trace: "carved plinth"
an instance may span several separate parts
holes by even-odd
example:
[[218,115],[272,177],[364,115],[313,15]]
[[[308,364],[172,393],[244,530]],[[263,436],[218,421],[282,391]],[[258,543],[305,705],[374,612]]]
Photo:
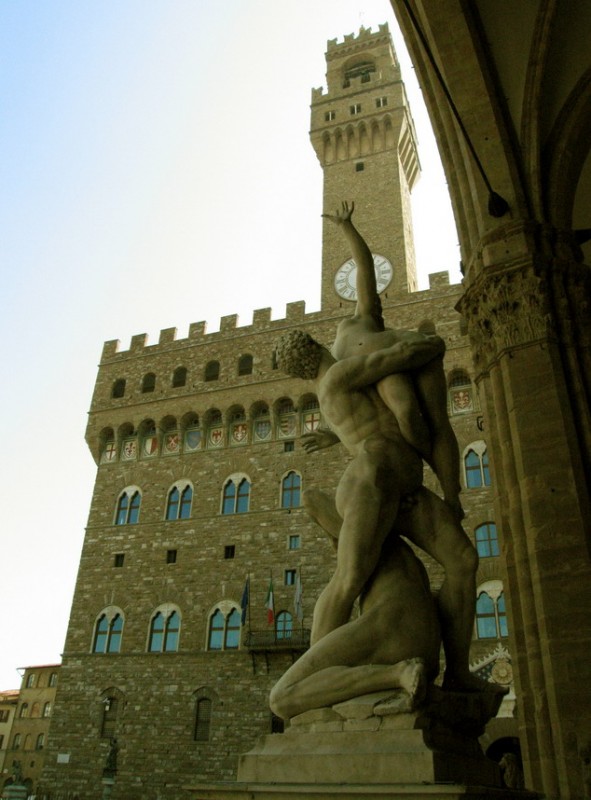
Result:
[[186,787],[197,800],[239,800],[241,794],[251,800],[288,800],[296,795],[311,800],[341,800],[345,794],[350,800],[400,798],[407,800],[447,799],[482,800],[538,797],[528,792],[515,792],[504,788],[498,765],[483,755],[477,739],[488,719],[495,714],[502,697],[493,695],[444,693],[432,687],[425,704],[419,711],[408,710],[409,698],[404,692],[371,694],[331,707],[309,711],[291,720],[291,726],[285,733],[264,736],[252,750],[240,757],[236,783]]

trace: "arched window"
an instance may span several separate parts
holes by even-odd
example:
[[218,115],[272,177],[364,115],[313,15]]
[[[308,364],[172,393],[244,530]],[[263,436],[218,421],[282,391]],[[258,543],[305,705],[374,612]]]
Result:
[[166,514],[166,520],[186,519],[190,517],[193,492],[192,485],[180,483],[173,486],[168,495]]
[[147,373],[143,378],[141,388],[141,393],[149,393],[155,391],[156,379],[156,375],[153,373]]
[[186,385],[187,377],[187,368],[182,366],[175,368],[173,375],[172,382],[172,387],[175,388],[183,387]]
[[299,474],[294,471],[290,471],[282,480],[281,493],[281,508],[292,508],[300,506],[301,492],[301,478]]
[[115,399],[124,397],[126,385],[126,380],[122,378],[116,380],[113,384],[111,393],[111,397]]
[[177,610],[164,608],[157,611],[151,620],[148,647],[148,652],[176,652],[178,649],[180,626],[180,615]]
[[292,634],[292,615],[286,611],[280,611],[276,618],[276,633],[277,639],[290,639]]
[[235,606],[231,604],[226,603],[217,607],[210,617],[208,636],[208,650],[221,650],[238,649],[240,642],[241,616],[239,609]]
[[47,718],[51,716],[51,702],[47,701],[44,705],[43,710],[43,718]]
[[471,381],[469,375],[463,370],[455,370],[450,377],[448,393],[449,399],[450,413],[453,415],[466,413],[474,410]]
[[134,486],[124,490],[119,499],[117,505],[115,519],[115,525],[134,524],[138,522],[141,502],[141,495],[139,490]]
[[222,425],[223,421],[221,412],[217,409],[210,409],[206,415],[207,437],[207,448],[218,448],[224,445],[224,430]]
[[206,697],[201,697],[196,701],[194,736],[194,741],[209,741],[210,737],[212,710],[212,702],[210,698]]
[[30,673],[27,678],[26,687],[28,688],[32,688],[35,686],[36,682],[36,674],[34,673]]
[[27,703],[23,703],[20,708],[19,715],[20,718],[24,718],[28,717],[29,708]]
[[44,746],[45,735],[44,733],[40,733],[37,737],[35,747],[36,750],[42,750]]
[[477,591],[476,614],[476,632],[479,639],[494,639],[508,636],[505,601],[502,582],[497,580],[491,580],[481,585]]
[[54,672],[50,674],[49,682],[49,686],[54,688],[57,684],[57,674],[58,673]]
[[34,702],[31,711],[31,717],[34,718],[39,718],[40,716],[40,705],[38,702]]
[[207,363],[204,373],[204,381],[213,381],[219,379],[220,370],[220,366],[219,361],[214,360]]
[[248,375],[252,374],[253,368],[253,356],[249,354],[244,354],[239,358],[238,365],[238,375],[241,376]]
[[470,444],[464,451],[464,455],[463,462],[464,466],[465,484],[467,488],[480,488],[491,485],[488,455],[485,441],[478,441]]
[[475,529],[475,537],[477,552],[480,557],[485,557],[499,556],[500,554],[497,532],[495,523],[491,522],[487,522],[482,524]]
[[242,475],[236,475],[230,477],[224,485],[222,501],[222,514],[225,515],[247,512],[249,509],[250,483],[247,477]]
[[20,749],[21,743],[21,734],[17,732],[14,736],[13,741],[13,749],[16,749],[14,750]]
[[101,738],[112,738],[115,734],[120,702],[118,696],[114,693],[118,690],[110,690],[102,699],[102,703],[103,709],[101,725]]
[[96,623],[92,651],[94,653],[120,653],[123,626],[123,616],[119,609],[111,608],[101,614]]

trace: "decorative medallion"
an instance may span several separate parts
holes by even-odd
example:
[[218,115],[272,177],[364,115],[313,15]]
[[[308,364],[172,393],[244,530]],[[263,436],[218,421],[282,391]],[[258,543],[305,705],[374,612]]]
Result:
[[282,415],[279,420],[279,433],[280,437],[285,438],[290,438],[294,436],[296,432],[296,423],[295,414],[290,414],[288,415]]
[[254,437],[256,440],[263,441],[269,439],[271,434],[271,424],[270,420],[257,420],[254,424]]
[[170,432],[165,434],[164,441],[164,452],[167,454],[173,454],[178,453],[180,446],[180,441],[178,432]]
[[102,458],[102,462],[111,462],[116,460],[117,450],[115,442],[112,441],[107,443],[103,451]]
[[473,410],[472,395],[470,390],[463,389],[453,390],[451,394],[452,406],[452,413],[465,413]]
[[208,439],[208,445],[213,448],[221,447],[223,443],[223,428],[221,427],[210,428]]
[[149,457],[153,456],[157,454],[158,446],[158,440],[156,434],[152,434],[147,436],[143,439],[142,448],[142,455],[145,457]]
[[247,424],[244,422],[241,422],[233,424],[231,433],[231,437],[232,443],[239,444],[245,443],[247,440]]
[[185,436],[185,449],[189,451],[193,451],[199,449],[201,445],[201,429],[191,429],[186,431]]
[[305,432],[312,432],[318,429],[320,422],[320,410],[311,410],[304,413],[303,418],[303,427]]
[[137,452],[137,443],[135,439],[128,439],[123,442],[122,447],[121,456],[122,460],[132,460],[136,458]]

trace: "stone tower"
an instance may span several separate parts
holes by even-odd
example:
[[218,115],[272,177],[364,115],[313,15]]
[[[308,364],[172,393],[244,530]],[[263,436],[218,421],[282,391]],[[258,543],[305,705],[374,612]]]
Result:
[[[115,792],[128,798],[156,795],[168,800],[179,797],[183,784],[234,778],[238,756],[277,724],[267,707],[270,688],[307,646],[315,599],[334,570],[334,551],[301,507],[301,493],[308,485],[333,491],[347,457],[339,445],[311,458],[299,445],[299,436],[320,424],[318,401],[306,382],[284,376],[275,369],[272,356],[275,339],[291,328],[304,328],[326,344],[334,338],[336,319],[353,309],[352,301],[335,293],[334,275],[349,256],[327,226],[324,242],[322,310],[306,314],[304,302],[289,303],[283,318],[271,319],[270,308],[255,310],[251,325],[238,326],[236,314],[222,318],[219,332],[208,333],[204,322],[193,323],[183,339],[167,328],[153,344],[141,333],[124,350],[113,340],[104,345],[85,436],[98,468],[65,645],[42,785],[58,795],[75,794],[98,800],[112,736],[119,747]],[[473,647],[474,670],[510,683],[510,664],[487,456],[471,374],[468,341],[455,308],[460,292],[444,272],[430,277],[431,289],[415,293],[408,195],[418,171],[411,120],[387,26],[374,34],[368,31],[328,44],[328,93],[314,91],[312,137],[325,172],[325,210],[332,210],[343,198],[357,201],[356,222],[372,247],[393,265],[393,276],[383,293],[386,322],[407,328],[430,325],[445,339],[450,412],[464,462],[466,531],[484,547],[479,583],[483,605]],[[273,578],[275,622],[269,625],[265,598]],[[433,562],[426,565],[435,587],[442,576]],[[242,622],[244,587],[249,576],[248,606]],[[297,604],[298,582],[304,598]],[[349,114],[356,103],[362,111]]]
[[[327,91],[315,88],[312,93],[311,116],[311,140],[324,172],[323,211],[332,213],[343,200],[359,200],[356,222],[374,249],[379,284],[389,299],[414,291],[417,287],[410,203],[410,193],[419,175],[419,165],[414,127],[388,25],[384,23],[376,33],[362,28],[358,36],[347,35],[341,43],[331,39],[327,47]],[[329,223],[325,223],[323,235],[322,286],[322,307],[326,310],[338,308],[350,310],[354,294],[353,266],[345,264],[349,256],[339,232]]]

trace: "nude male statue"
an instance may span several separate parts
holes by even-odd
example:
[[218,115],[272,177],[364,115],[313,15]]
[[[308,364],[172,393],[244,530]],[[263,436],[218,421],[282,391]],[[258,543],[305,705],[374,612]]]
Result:
[[[338,541],[336,570],[316,604],[312,633],[313,644],[348,621],[354,603],[378,564],[382,545],[398,520],[397,529],[444,565],[445,577],[438,599],[446,657],[445,687],[463,691],[477,691],[491,687],[469,672],[469,650],[474,619],[475,577],[478,561],[477,553],[459,524],[456,513],[436,495],[422,487],[422,461],[420,455],[403,437],[398,422],[379,394],[376,384],[386,376],[419,368],[443,353],[444,343],[438,336],[422,336],[413,340],[404,340],[366,355],[355,355],[338,362],[326,349],[302,331],[291,331],[281,338],[276,349],[278,367],[292,376],[313,380],[324,418],[353,457],[340,480],[334,500],[318,490],[306,492],[304,503],[318,523]],[[410,510],[400,514],[400,500],[413,492],[417,503]]]
[[[380,379],[376,385],[380,397],[397,419],[402,435],[432,467],[441,485],[445,501],[461,520],[464,515],[459,498],[460,489],[459,470],[460,457],[456,438],[448,418],[446,400],[447,390],[442,353],[410,372],[387,375]],[[415,332],[385,328],[380,299],[377,290],[373,259],[370,249],[353,224],[352,219],[355,204],[343,202],[340,212],[322,215],[339,227],[345,235],[357,266],[357,302],[354,314],[339,323],[331,354],[338,360],[355,355],[364,355],[402,341],[420,340],[424,335]],[[303,443],[304,448],[312,451],[322,446],[318,437],[311,434]],[[330,442],[325,438],[324,446]]]
[[360,603],[361,616],[332,631],[299,658],[271,690],[270,705],[274,713],[287,720],[309,709],[332,705],[371,692],[405,689],[409,696],[409,710],[422,701],[427,683],[436,678],[439,668],[440,632],[438,618],[425,569],[408,545],[395,533],[386,538],[377,568],[363,591]]

